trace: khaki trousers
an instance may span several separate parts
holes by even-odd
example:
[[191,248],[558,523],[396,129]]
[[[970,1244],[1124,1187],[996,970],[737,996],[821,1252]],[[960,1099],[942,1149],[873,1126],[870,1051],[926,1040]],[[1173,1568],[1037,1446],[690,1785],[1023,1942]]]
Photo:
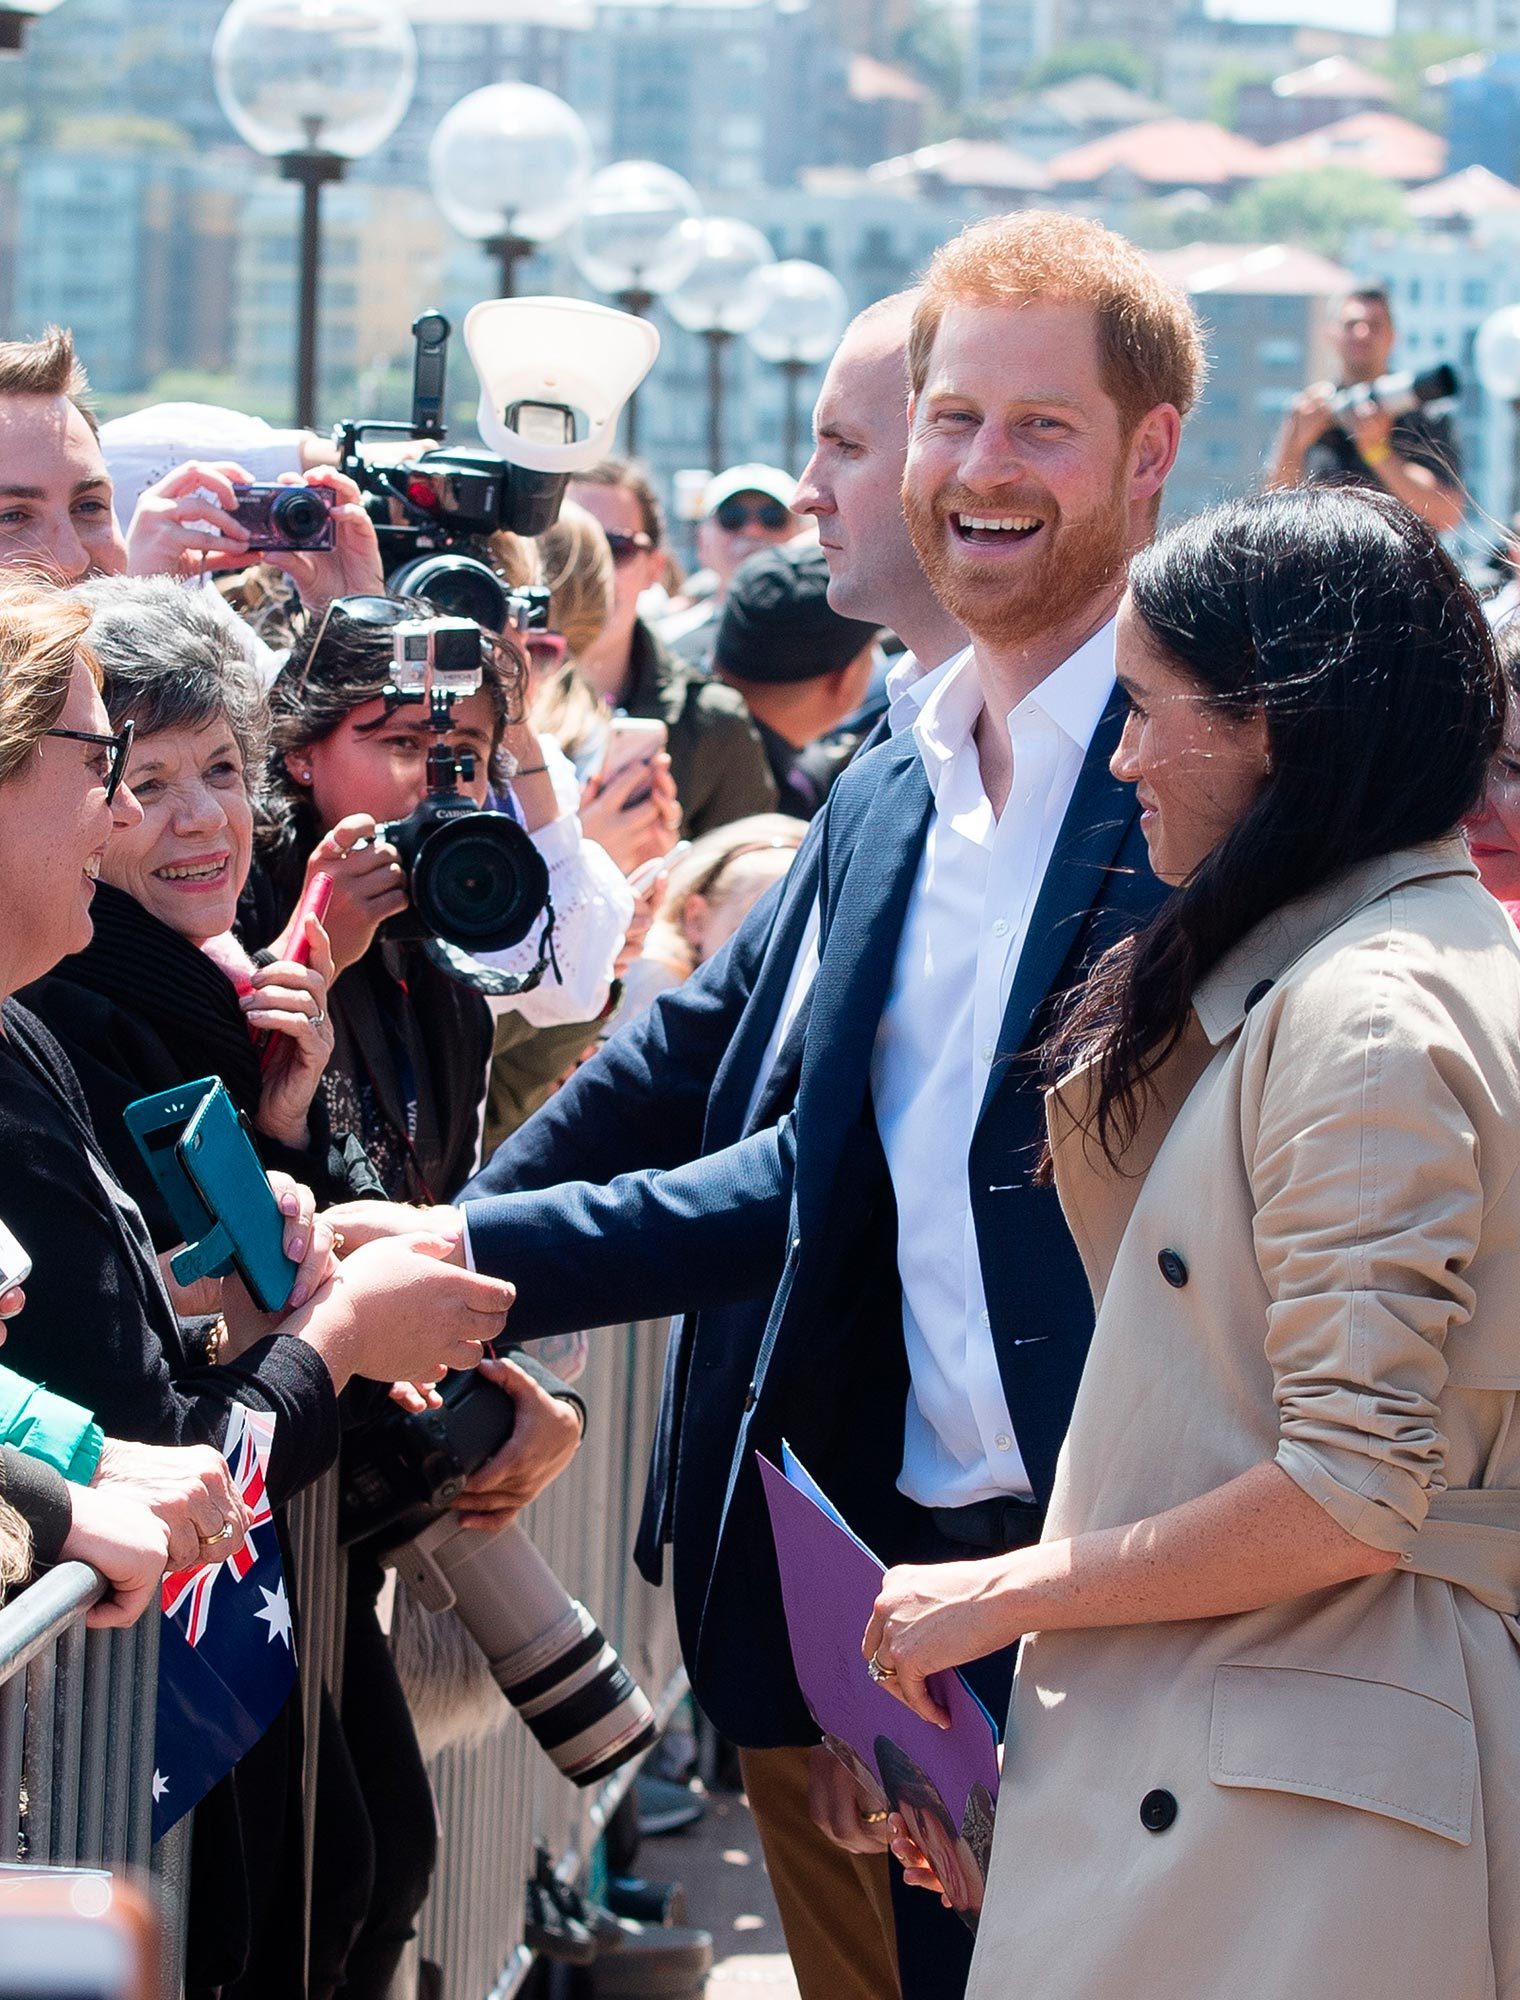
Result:
[[853,1855],[836,1845],[815,1826],[808,1812],[808,1750],[788,1748],[739,1751],[741,1768],[802,2000],[900,2000],[887,1854]]

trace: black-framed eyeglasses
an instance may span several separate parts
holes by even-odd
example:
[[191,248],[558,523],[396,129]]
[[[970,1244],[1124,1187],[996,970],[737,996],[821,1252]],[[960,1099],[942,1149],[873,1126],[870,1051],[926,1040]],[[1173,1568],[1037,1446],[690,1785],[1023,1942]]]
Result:
[[57,727],[45,731],[46,736],[98,745],[106,748],[109,753],[105,782],[105,796],[107,805],[112,802],[123,781],[134,736],[135,724],[129,719],[116,734],[76,730]]

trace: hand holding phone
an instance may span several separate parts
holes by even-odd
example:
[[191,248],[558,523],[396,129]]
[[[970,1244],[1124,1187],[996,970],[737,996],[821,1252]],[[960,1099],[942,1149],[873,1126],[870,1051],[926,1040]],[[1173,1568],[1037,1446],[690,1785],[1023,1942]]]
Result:
[[[605,788],[608,783],[631,765],[649,766],[657,754],[667,747],[668,729],[663,721],[615,715],[609,724],[607,741],[599,774],[600,785]],[[647,795],[647,789],[634,791],[625,801],[625,805],[639,805]]]

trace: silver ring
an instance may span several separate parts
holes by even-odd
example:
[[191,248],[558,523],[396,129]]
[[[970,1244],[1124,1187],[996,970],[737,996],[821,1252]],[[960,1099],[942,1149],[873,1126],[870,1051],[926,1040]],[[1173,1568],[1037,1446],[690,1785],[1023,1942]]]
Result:
[[318,1007],[312,1018],[312,1026],[320,1026],[326,1017],[325,1009]]
[[879,1685],[894,1680],[898,1677],[897,1669],[881,1662],[878,1656],[873,1655],[867,1666],[868,1675],[872,1682]]
[[212,1547],[231,1540],[236,1532],[236,1523],[232,1520],[227,1518],[223,1523],[221,1528],[213,1535],[201,1538],[203,1546]]

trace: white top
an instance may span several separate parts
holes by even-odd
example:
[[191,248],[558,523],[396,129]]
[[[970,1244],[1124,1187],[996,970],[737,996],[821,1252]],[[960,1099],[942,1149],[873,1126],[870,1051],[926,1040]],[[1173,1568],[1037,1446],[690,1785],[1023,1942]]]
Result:
[[994,1063],[1002,1019],[1038,894],[1094,730],[1114,687],[1114,633],[1111,621],[1018,703],[1008,718],[1013,755],[1013,787],[998,819],[983,786],[974,733],[985,704],[971,649],[951,661],[916,719],[914,733],[935,803],[873,1055],[872,1088],[877,1123],[897,1198],[899,1268],[910,1375],[900,1489],[919,1505],[949,1507],[1031,1490],[998,1369],[971,1211],[968,1165],[971,1142]]
[[[600,845],[584,837],[576,810],[580,791],[572,767],[553,737],[539,738],[561,815],[529,835],[549,869],[550,892],[555,912],[554,950],[561,978],[550,969],[536,989],[491,1002],[493,1013],[516,1012],[535,1027],[595,1021],[607,1005],[615,962],[634,914],[634,895],[622,873]],[[536,922],[525,939],[505,950],[475,954],[482,963],[507,973],[526,973],[536,962],[542,925]]]
[[[763,1089],[819,968],[820,911],[816,899],[806,923],[782,1006],[758,1068],[746,1112],[746,1129],[752,1124]],[[894,738],[912,724],[948,662],[942,662],[940,668],[925,669],[911,652],[905,652],[889,667],[886,678],[888,729]]]

